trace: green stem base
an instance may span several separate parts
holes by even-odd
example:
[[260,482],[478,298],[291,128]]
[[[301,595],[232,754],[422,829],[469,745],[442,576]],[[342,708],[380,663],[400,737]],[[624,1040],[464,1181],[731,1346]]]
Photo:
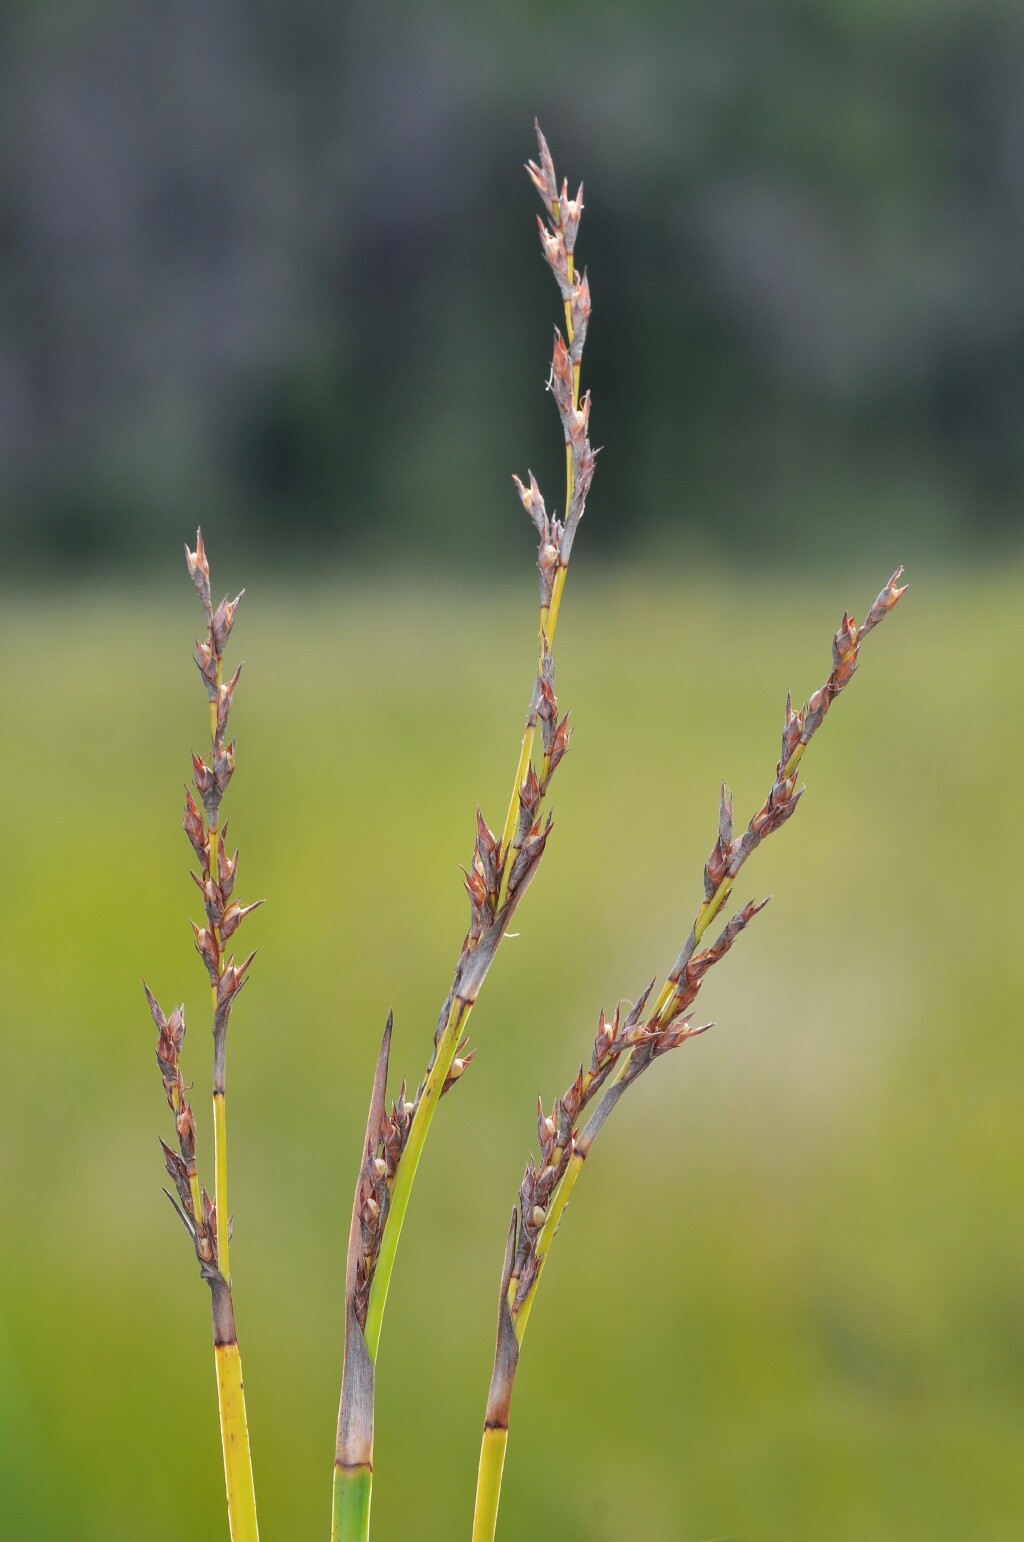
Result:
[[372,1488],[372,1470],[369,1466],[341,1467],[336,1465],[334,1474],[332,1542],[368,1542]]

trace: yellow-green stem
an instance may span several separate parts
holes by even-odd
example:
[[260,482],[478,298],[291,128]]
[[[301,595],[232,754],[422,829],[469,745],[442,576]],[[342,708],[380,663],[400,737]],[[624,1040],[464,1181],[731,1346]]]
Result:
[[372,1469],[368,1463],[350,1467],[335,1464],[334,1476],[331,1542],[368,1542],[372,1488]]
[[[694,946],[700,942],[708,927],[732,890],[734,879],[725,877],[710,901],[705,901],[701,906],[693,924]],[[667,978],[652,1009],[652,1017],[657,1016],[669,1002],[676,988],[677,982]]]
[[215,1353],[220,1421],[231,1542],[258,1542],[258,1527],[240,1356],[237,1342],[215,1344]]
[[807,747],[807,743],[803,742],[798,744],[795,750],[786,765],[784,774],[788,777],[792,774],[800,762]]
[[504,1462],[508,1438],[508,1426],[485,1428],[481,1444],[472,1537],[472,1542],[492,1542],[495,1534]]
[[[511,798],[501,839],[501,850],[508,854],[518,816],[518,794],[525,778],[532,754],[535,732],[535,723],[529,722],[525,729]],[[542,610],[541,629],[543,633],[546,610]],[[511,866],[510,860],[506,860],[506,868]]]
[[[214,1189],[217,1224],[217,1264],[226,1281],[230,1284],[229,1241],[230,1221],[228,1199],[226,1110],[225,1090],[223,1085],[213,1090],[214,1152],[215,1162]],[[218,708],[223,675],[222,661],[218,659],[216,677],[217,693],[210,703],[210,722],[213,757],[216,761],[218,730]],[[215,885],[219,878],[218,849],[219,831],[215,823],[208,831],[208,878]],[[218,926],[211,923],[210,929],[217,952],[218,967],[221,961],[221,940]],[[211,981],[211,1004],[215,1019],[218,1005],[218,987],[216,981]],[[226,1057],[226,1045],[221,1053]]]
[[[215,1169],[214,1176],[214,1191],[217,1222],[217,1264],[222,1274],[230,1283],[229,1250],[229,1224],[227,1164],[226,1100],[224,1086],[215,1086],[213,1092],[214,1152]],[[216,882],[218,830],[216,825],[209,830],[208,845],[208,860],[210,879]],[[217,949],[218,963],[221,957],[221,944],[218,927],[211,924],[210,931]],[[211,1003],[215,1019],[217,1011],[218,989],[216,981],[211,981]],[[226,1059],[226,1043],[221,1056]]]
[[[571,443],[566,443],[566,489],[565,512],[568,518],[573,490],[573,464]],[[574,331],[572,322],[571,301],[566,299],[564,306],[566,329],[566,342],[571,348],[574,338]],[[573,410],[578,409],[580,370],[579,362],[572,365],[573,387]],[[570,287],[574,278],[574,257],[571,252],[567,257],[567,273]]]
[[375,1364],[388,1290],[403,1223],[425,1140],[464,1027],[472,1009],[472,1004],[455,997],[438,1045],[433,1065],[426,1079],[409,1132],[408,1140],[396,1173],[388,1214],[368,1301],[364,1338],[371,1359]]

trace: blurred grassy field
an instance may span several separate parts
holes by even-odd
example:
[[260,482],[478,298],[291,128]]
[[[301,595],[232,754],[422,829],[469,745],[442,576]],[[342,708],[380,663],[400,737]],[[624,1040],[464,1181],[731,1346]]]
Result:
[[[707,986],[701,1004],[718,1028],[658,1067],[619,1108],[580,1184],[534,1315],[515,1398],[501,1536],[589,1542],[771,1538],[839,1542],[1020,1538],[1024,1521],[1024,1053],[1018,810],[1024,729],[1017,653],[1024,572],[986,578],[912,572],[912,593],[865,649],[860,674],[809,753],[800,815],[750,861],[738,893],[776,898]],[[191,1009],[186,1071],[204,1089],[209,1075],[203,978],[186,922],[197,909],[178,812],[189,747],[201,748],[206,711],[188,654],[199,610],[184,575],[175,589],[135,597],[8,599],[1,622],[5,916],[0,934],[6,1120],[0,1349],[0,1487],[4,1537],[194,1542],[225,1537],[206,1289],[164,1199],[156,1132],[169,1133],[138,976]],[[393,1068],[418,1078],[466,922],[458,863],[469,858],[474,804],[501,821],[529,685],[535,591],[289,589],[253,582],[236,629],[238,772],[229,797],[243,897],[269,900],[246,928],[261,952],[231,1027],[230,1091],[236,1295],[264,1538],[326,1538],[340,1352],[340,1291],[349,1202],[375,1049],[387,1007],[396,1009]],[[434,1130],[395,1274],[380,1361],[375,1537],[467,1537],[503,1238],[534,1128],[534,1098],[560,1092],[592,1037],[598,1008],[635,993],[673,960],[698,899],[723,776],[744,820],[768,790],[787,686],[802,698],[821,681],[844,603],[862,615],[887,572],[760,586],[581,570],[573,576],[558,642],[559,694],[579,728],[555,787],[556,830],[542,870],[472,1019],[479,1057]],[[217,565],[214,584],[235,587],[252,575]],[[200,1095],[202,1158],[210,1160],[206,1099]]]

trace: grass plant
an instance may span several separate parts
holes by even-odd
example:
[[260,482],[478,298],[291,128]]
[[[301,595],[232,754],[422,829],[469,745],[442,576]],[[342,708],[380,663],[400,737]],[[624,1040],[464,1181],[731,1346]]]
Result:
[[253,953],[238,966],[225,945],[260,901],[242,907],[233,896],[239,854],[229,855],[221,812],[223,798],[234,771],[235,746],[226,733],[240,666],[229,680],[224,679],[224,655],[241,595],[212,607],[209,568],[201,529],[193,552],[186,547],[187,566],[198,592],[207,624],[206,637],[197,641],[195,659],[207,693],[211,744],[209,759],[193,754],[193,777],[199,805],[186,787],[183,824],[199,868],[191,874],[202,896],[206,925],[192,923],[196,949],[210,976],[213,1049],[214,1199],[210,1197],[197,1176],[195,1120],[179,1064],[186,1030],[183,1004],[165,1015],[148,986],[143,985],[158,1032],[157,1059],[178,1139],[178,1151],[161,1141],[167,1170],[178,1197],[165,1190],[194,1246],[201,1274],[211,1289],[218,1404],[231,1542],[258,1542],[258,1525],[240,1353],[236,1333],[229,1261],[228,1154],[226,1111],[227,1032],[235,999],[246,983]]
[[[388,1077],[394,1022],[390,1012],[379,1050],[349,1227],[344,1294],[343,1363],[331,1504],[331,1542],[362,1542],[370,1536],[375,1410],[375,1373],[387,1297],[416,1175],[437,1107],[473,1060],[466,1031],[485,979],[544,854],[552,828],[548,792],[572,737],[555,692],[554,642],[573,544],[593,480],[596,455],[589,438],[590,396],[580,396],[580,369],[591,309],[589,281],[576,267],[575,246],[584,200],[557,180],[550,151],[538,127],[538,159],[526,167],[547,215],[539,220],[542,250],[560,291],[566,330],[556,329],[549,382],[565,439],[565,516],[549,515],[535,476],[514,483],[537,532],[540,598],[536,662],[508,811],[497,836],[477,809],[474,851],[464,880],[471,911],[452,982],[439,1013],[424,1075],[410,1097],[405,1080],[389,1102]],[[694,1023],[694,1008],[705,975],[729,950],[767,901],[746,902],[709,945],[704,936],[727,905],[742,866],[759,844],[792,817],[802,794],[796,778],[805,749],[858,666],[860,645],[903,595],[898,568],[860,626],[847,614],[833,638],[831,673],[800,710],[787,698],[781,751],[770,793],[739,836],[734,834],[731,795],[722,788],[717,839],[704,869],[704,895],[683,947],[656,997],[653,980],[629,1009],[601,1015],[589,1060],[547,1116],[538,1104],[539,1161],[528,1164],[508,1233],[500,1286],[497,1343],[479,1463],[473,1538],[485,1542],[495,1536],[513,1387],[523,1336],[558,1225],[596,1137],[622,1095],[654,1061],[712,1026]],[[255,905],[240,906],[233,897],[237,858],[228,856],[221,804],[235,765],[226,730],[239,671],[225,682],[223,657],[241,595],[214,608],[202,532],[186,558],[208,625],[195,657],[209,698],[211,755],[192,759],[197,800],[186,790],[184,826],[196,856],[206,924],[194,926],[196,946],[209,975],[213,1024],[214,1198],[200,1183],[196,1159],[195,1123],[179,1064],[186,1027],[183,1006],[166,1015],[146,987],[158,1035],[158,1061],[179,1144],[162,1148],[176,1194],[170,1195],[212,1292],[219,1405],[230,1531],[234,1542],[252,1542],[258,1535],[249,1441],[229,1269],[226,1095],[227,1030],[235,996],[246,982],[253,954],[237,967],[226,944]]]
[[[375,1079],[370,1125],[353,1203],[345,1304],[345,1355],[335,1457],[333,1514],[335,1542],[368,1536],[373,1444],[374,1372],[384,1310],[402,1228],[426,1138],[440,1100],[460,1078],[471,1058],[464,1033],[489,968],[542,858],[553,824],[545,805],[551,781],[568,748],[571,736],[567,716],[559,717],[552,648],[573,544],[594,476],[595,454],[589,439],[590,395],[579,401],[580,369],[591,306],[588,278],[576,272],[574,250],[583,205],[582,188],[570,199],[565,181],[559,190],[550,150],[538,126],[538,161],[527,168],[547,210],[549,225],[539,220],[542,250],[556,280],[564,307],[565,335],[556,329],[549,380],[565,436],[566,517],[549,517],[536,478],[528,472],[528,485],[514,477],[522,504],[537,529],[540,596],[537,663],[508,810],[500,837],[495,836],[478,809],[475,846],[465,883],[471,906],[470,926],[462,945],[453,981],[440,1013],[426,1073],[410,1101],[404,1083],[390,1110],[372,1117],[386,1087],[391,1024],[386,1031]],[[535,757],[538,727],[542,742]]]

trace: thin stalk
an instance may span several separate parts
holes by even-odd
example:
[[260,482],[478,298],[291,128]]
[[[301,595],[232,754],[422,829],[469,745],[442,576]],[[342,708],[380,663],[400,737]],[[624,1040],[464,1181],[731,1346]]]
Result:
[[[216,1071],[212,1095],[214,1135],[214,1184],[217,1215],[225,1220],[218,1232],[218,1266],[230,1285],[229,1243],[228,1156],[226,1118],[226,1035],[219,1057],[215,1046],[215,1064],[219,1059],[219,1076]],[[211,695],[209,706],[212,758],[216,759],[218,744],[218,717],[217,708],[223,683],[223,658],[218,654],[216,664],[215,695]],[[212,878],[218,873],[219,833],[217,823],[211,822],[208,833],[208,873]],[[219,976],[223,952],[220,926],[211,920],[209,926]],[[211,1003],[216,1025],[218,994],[218,982],[211,977]]]
[[499,1506],[504,1464],[508,1441],[508,1424],[503,1427],[485,1427],[481,1445],[473,1523],[472,1542],[490,1542],[495,1534]]
[[[690,933],[692,941],[688,946],[694,946],[701,941],[710,923],[726,901],[732,889],[734,880],[728,878],[723,880],[717,892],[710,901],[703,903],[697,913]],[[659,1018],[669,1003],[678,983],[670,975],[664,982],[653,1009],[653,1015]]]
[[[574,467],[571,441],[567,437],[565,448],[566,476],[565,508],[568,513],[571,504],[574,482]],[[567,297],[564,302],[564,311],[567,342],[571,349],[574,338],[574,330],[571,300]],[[572,369],[572,403],[574,411],[579,406],[580,362],[575,362]],[[556,577],[556,589],[552,599],[552,609],[556,621],[566,569],[561,567]],[[574,252],[568,251],[566,255],[566,263],[568,283],[571,289],[575,275]],[[555,204],[558,211],[558,227],[564,238],[561,219],[560,204]]]
[[513,1212],[507,1239],[498,1298],[498,1328],[493,1369],[488,1396],[479,1462],[473,1528],[473,1542],[492,1542],[496,1526],[507,1441],[511,1400],[519,1352],[519,1345],[512,1315],[509,1292],[517,1249],[517,1211]]
[[230,1289],[222,1278],[214,1288],[214,1340],[218,1398],[230,1535],[232,1542],[258,1542],[258,1526],[240,1354],[235,1331]]
[[258,1542],[258,1524],[240,1354],[237,1344],[215,1346],[220,1426],[221,1430],[230,1535],[232,1542]]
[[335,1466],[332,1524],[332,1542],[362,1542],[369,1537],[369,1529],[372,1494],[372,1465],[360,1464],[351,1469]]
[[[509,851],[517,820],[519,790],[522,786],[531,762],[535,732],[535,722],[528,721],[524,732],[519,759],[515,775],[513,791],[501,838],[502,849]],[[541,614],[541,633],[544,634],[547,609],[543,608]]]
[[[223,1087],[213,1093],[214,1136],[215,1146],[215,1195],[218,1215],[228,1217],[226,1101]],[[229,1225],[227,1220],[218,1235],[218,1263],[226,1278],[230,1280],[229,1265]]]
[[227,1142],[225,1086],[226,1072],[227,1034],[215,1032],[213,1095],[215,1178],[215,1200],[218,1219],[217,1240],[217,1255],[218,1267],[230,1286],[229,1257],[229,1230],[230,1226],[227,1191]]

